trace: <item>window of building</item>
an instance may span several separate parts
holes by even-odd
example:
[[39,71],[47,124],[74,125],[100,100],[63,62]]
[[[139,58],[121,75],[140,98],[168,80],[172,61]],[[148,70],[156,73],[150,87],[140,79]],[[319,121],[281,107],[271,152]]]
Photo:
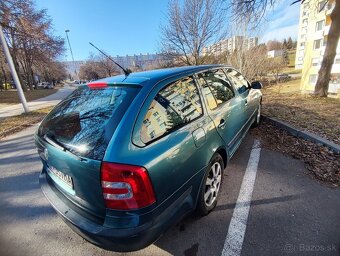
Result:
[[214,70],[202,73],[197,76],[203,88],[203,93],[206,99],[208,107],[212,110],[218,106],[229,100],[235,96],[234,92],[230,83],[226,75],[221,68],[217,70]]
[[334,64],[340,64],[340,58],[336,58],[338,59],[335,59]]
[[304,24],[308,24],[308,18],[306,18],[302,20],[303,25]]
[[301,46],[305,46],[305,42],[301,42],[300,45]]
[[303,59],[303,57],[299,57],[298,60],[298,61],[302,61]]
[[155,136],[156,136],[155,131],[152,131],[149,135],[152,140]]
[[312,58],[312,66],[318,66],[320,63],[320,58]]
[[315,84],[317,80],[317,75],[315,74],[313,74],[309,76],[309,83],[311,84]]
[[325,20],[321,20],[321,21],[316,22],[316,26],[315,31],[321,31],[323,29],[325,22]]
[[[140,133],[141,139],[144,143],[148,143],[179,128],[201,116],[203,114],[202,105],[197,87],[192,77],[188,77],[170,84],[167,86],[158,93],[152,102],[144,119]],[[149,122],[149,126],[145,125]]]
[[330,85],[333,84],[335,84],[340,85],[340,73],[332,73],[330,77]]
[[326,5],[328,1],[326,0],[324,0],[320,2],[318,6],[318,12],[320,12],[324,10]]
[[319,49],[320,48],[322,44],[322,40],[320,39],[316,40],[315,39],[313,49]]

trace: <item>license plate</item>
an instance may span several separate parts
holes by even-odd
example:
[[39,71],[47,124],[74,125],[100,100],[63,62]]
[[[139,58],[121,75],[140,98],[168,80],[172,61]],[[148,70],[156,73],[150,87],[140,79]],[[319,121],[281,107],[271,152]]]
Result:
[[72,177],[62,172],[51,166],[47,168],[47,170],[48,172],[53,174],[55,176],[61,181],[65,184],[72,189],[73,189],[73,182]]

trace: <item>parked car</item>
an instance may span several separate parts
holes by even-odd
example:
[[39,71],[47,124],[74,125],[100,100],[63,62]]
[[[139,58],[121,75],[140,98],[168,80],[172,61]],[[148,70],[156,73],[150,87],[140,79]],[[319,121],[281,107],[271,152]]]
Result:
[[37,88],[40,89],[52,89],[54,88],[53,84],[52,84],[48,82],[41,82],[37,84]]
[[86,82],[85,80],[74,80],[72,83],[72,85],[77,86],[83,84],[87,83]]
[[203,215],[208,214],[216,206],[223,180],[223,171],[243,139],[251,125],[258,125],[260,121],[262,95],[260,91],[262,87],[259,82],[249,83],[243,75],[230,66],[209,65],[207,66],[184,67],[133,73],[126,76],[122,75],[104,79],[81,86],[54,108],[41,123],[35,135],[36,144],[43,166],[39,179],[42,191],[60,216],[73,230],[92,243],[108,250],[119,251],[131,251],[143,248],[154,242],[158,237],[190,211],[196,210]]
[[278,79],[279,82],[285,82],[291,79],[291,76],[289,74],[283,73],[284,74],[279,74],[277,79]]

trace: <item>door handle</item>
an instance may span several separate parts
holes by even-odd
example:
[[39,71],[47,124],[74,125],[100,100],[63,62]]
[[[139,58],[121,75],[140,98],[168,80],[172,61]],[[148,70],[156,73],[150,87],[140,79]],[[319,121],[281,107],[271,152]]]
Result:
[[219,128],[223,129],[225,126],[225,120],[223,119],[221,119],[219,124],[218,127]]

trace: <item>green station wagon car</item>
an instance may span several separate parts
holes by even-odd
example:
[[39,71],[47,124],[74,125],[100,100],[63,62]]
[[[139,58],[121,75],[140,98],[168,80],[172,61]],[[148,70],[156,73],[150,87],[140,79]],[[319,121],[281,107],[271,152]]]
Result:
[[261,110],[261,84],[257,82],[249,83],[243,75],[230,66],[209,65],[155,70],[111,77],[81,86],[54,108],[41,123],[35,135],[36,146],[43,163],[43,167],[39,179],[42,191],[60,216],[73,230],[92,243],[108,250],[119,251],[131,251],[141,249],[156,241],[168,229],[188,213],[195,210],[204,215],[208,214],[216,205],[223,179],[223,171],[250,127],[259,123]]

